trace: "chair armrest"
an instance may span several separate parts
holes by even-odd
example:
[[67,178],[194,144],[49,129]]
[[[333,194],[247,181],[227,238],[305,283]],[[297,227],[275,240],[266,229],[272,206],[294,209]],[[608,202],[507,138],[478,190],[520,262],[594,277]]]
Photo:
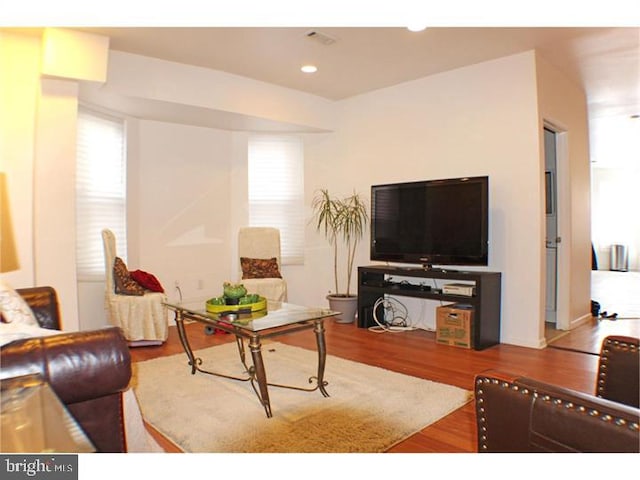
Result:
[[596,391],[596,396],[636,407],[640,407],[640,353],[639,347],[640,339],[626,336],[607,336],[603,341],[600,353]]
[[16,290],[26,302],[32,310],[37,320],[40,327],[55,330],[60,330],[61,328],[59,309],[59,305],[56,292],[54,288],[46,286],[41,287],[21,288]]
[[639,430],[640,410],[626,405],[520,376],[512,381],[505,380],[505,376],[486,373],[476,375],[475,392],[479,452],[640,452],[640,439]]
[[131,359],[126,340],[120,329],[115,326],[103,329],[83,332],[73,332],[56,335],[18,340],[3,346],[0,350],[0,358],[2,365],[0,372],[0,379],[30,374],[37,374],[47,381],[65,404],[70,404],[96,398],[123,391],[127,388],[131,378]]

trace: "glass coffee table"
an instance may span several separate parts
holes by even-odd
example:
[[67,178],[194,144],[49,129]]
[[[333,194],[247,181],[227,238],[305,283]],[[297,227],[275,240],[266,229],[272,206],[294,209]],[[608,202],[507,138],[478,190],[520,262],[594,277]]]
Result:
[[[311,392],[318,390],[326,397],[330,396],[325,388],[328,383],[324,379],[326,352],[324,319],[341,313],[325,309],[304,307],[286,303],[268,301],[266,310],[253,311],[249,309],[215,313],[208,312],[203,302],[199,304],[189,303],[165,303],[166,307],[174,312],[179,337],[188,359],[192,374],[199,372],[234,380],[249,382],[265,410],[267,417],[272,417],[268,387],[286,388]],[[318,355],[317,374],[308,379],[309,387],[296,386],[268,383],[262,355],[262,340],[304,330],[314,330]],[[234,334],[241,362],[246,370],[246,376],[240,377],[212,371],[202,368],[202,359],[197,357],[191,348],[184,324],[185,321],[194,321],[203,324],[207,330],[217,329]],[[252,365],[247,364],[245,352],[245,340],[247,341],[252,360]]]

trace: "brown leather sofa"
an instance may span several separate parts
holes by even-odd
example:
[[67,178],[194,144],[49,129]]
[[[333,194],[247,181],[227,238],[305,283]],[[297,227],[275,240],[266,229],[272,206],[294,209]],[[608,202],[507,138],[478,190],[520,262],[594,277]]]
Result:
[[599,361],[595,395],[591,395],[548,384],[525,377],[515,377],[505,373],[493,371],[477,375],[475,381],[475,396],[478,452],[547,452],[602,452],[611,453],[640,452],[640,433],[639,429],[640,413],[639,404],[640,360],[638,352],[639,339],[622,336],[610,336],[603,341]]
[[[126,339],[119,328],[111,327],[99,330],[65,333],[49,336],[24,339],[11,342],[0,349],[0,380],[35,373],[48,383],[78,422],[99,452],[127,452],[123,412],[122,393],[128,387],[131,377],[131,359]],[[59,309],[55,290],[49,286],[17,290],[32,308],[40,325],[47,328],[55,328],[60,326]]]

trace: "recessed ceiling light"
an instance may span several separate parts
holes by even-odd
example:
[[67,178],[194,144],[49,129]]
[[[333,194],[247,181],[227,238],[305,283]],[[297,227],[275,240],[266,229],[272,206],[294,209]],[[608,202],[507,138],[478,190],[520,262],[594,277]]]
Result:
[[305,73],[313,73],[317,72],[318,68],[314,65],[305,65],[301,67],[301,71]]
[[411,25],[407,26],[407,29],[412,32],[419,32],[425,30],[427,27],[425,25],[421,25],[415,24],[417,25]]

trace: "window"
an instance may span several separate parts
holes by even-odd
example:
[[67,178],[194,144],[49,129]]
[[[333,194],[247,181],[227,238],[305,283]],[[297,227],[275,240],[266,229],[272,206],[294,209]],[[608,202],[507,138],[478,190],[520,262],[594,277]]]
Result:
[[105,266],[101,232],[105,228],[111,229],[118,240],[118,254],[126,263],[126,176],[125,131],[124,120],[81,108],[78,115],[76,185],[76,241],[77,271],[79,280],[96,280],[104,278]]
[[248,170],[249,226],[271,226],[279,229],[281,238],[281,261],[283,265],[302,264],[304,256],[304,196],[303,143],[300,137],[290,136],[259,135],[250,137],[248,147]]

